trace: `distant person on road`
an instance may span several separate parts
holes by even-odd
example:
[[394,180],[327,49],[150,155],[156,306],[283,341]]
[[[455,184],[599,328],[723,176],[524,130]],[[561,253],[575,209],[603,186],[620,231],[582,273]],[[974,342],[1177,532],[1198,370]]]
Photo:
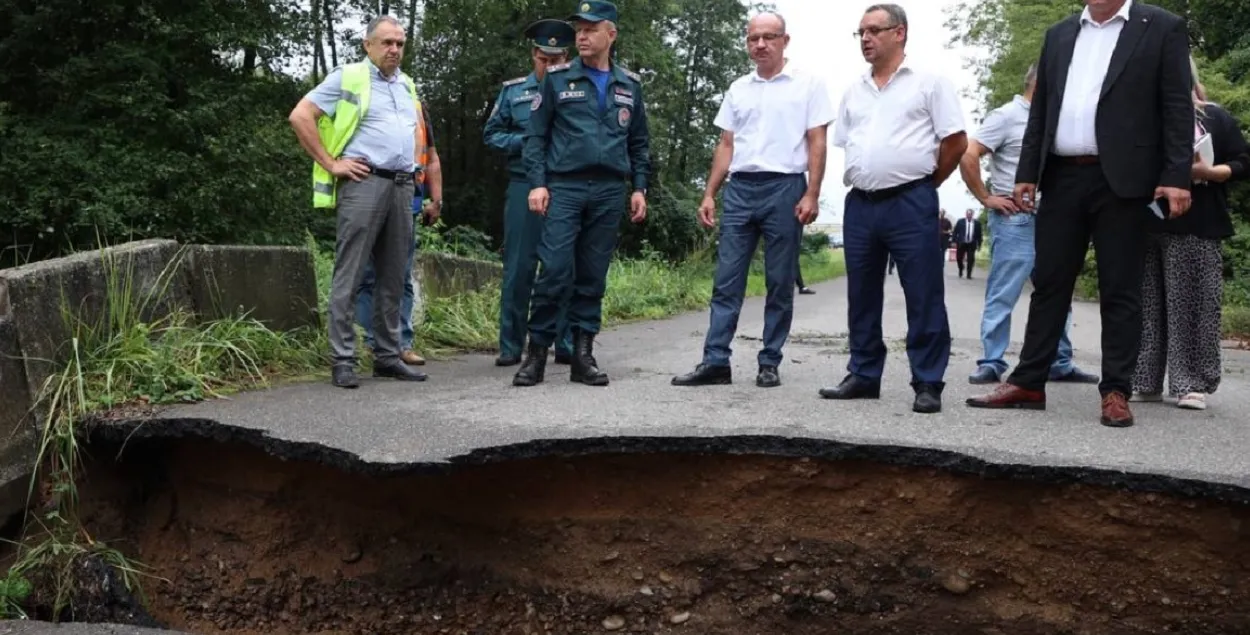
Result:
[[[1020,156],[1024,133],[1036,84],[1036,64],[1026,71],[1023,94],[1015,96],[1012,101],[990,112],[970,140],[960,165],[961,175],[968,189],[988,211],[991,256],[981,327],[983,354],[969,380],[973,384],[999,383],[1009,367],[1004,358],[1010,343],[1012,313],[1033,270],[1035,257],[1034,238],[1036,219],[1033,213],[1022,211],[1014,204],[1011,193]],[[1050,369],[1050,381],[1084,383],[1098,383],[1099,377],[1084,372],[1073,363],[1073,351],[1070,339],[1071,311],[1069,307],[1067,323],[1059,343],[1057,355]],[[990,155],[990,180],[993,191],[988,190],[982,179],[980,161],[986,154]]]
[[746,32],[747,48],[756,70],[735,80],[726,92],[714,122],[721,131],[698,216],[705,228],[717,226],[715,195],[728,176],[720,222],[718,261],[710,307],[710,320],[701,361],[691,373],[672,378],[675,386],[697,386],[732,383],[731,350],[745,293],[751,260],[761,238],[764,242],[766,289],[763,347],[759,353],[756,386],[767,388],[781,385],[779,368],[792,323],[796,265],[803,226],[815,220],[826,160],[826,131],[835,114],[826,88],[819,76],[796,68],[784,55],[790,40],[783,17],[766,12],[749,20]]
[[[495,362],[497,366],[519,365],[526,340],[528,316],[538,261],[538,246],[542,236],[544,217],[530,212],[528,205],[529,185],[522,157],[524,138],[534,100],[538,97],[540,84],[549,67],[567,62],[567,50],[576,36],[572,27],[563,20],[546,19],[533,22],[524,32],[530,41],[533,70],[530,74],[504,82],[484,131],[485,145],[507,154],[509,177],[504,214],[503,279],[501,287],[499,333],[499,355]],[[556,363],[569,364],[572,358],[572,346],[566,312],[567,306],[562,306],[559,312],[555,356]]]
[[1086,8],[1049,28],[1044,37],[1038,69],[1036,94],[1030,108],[1013,195],[1016,206],[1030,212],[1038,203],[1034,286],[1020,362],[1008,380],[989,394],[967,400],[969,407],[1046,409],[1045,389],[1074,291],[1092,237],[1097,262],[1102,331],[1101,425],[1123,428],[1135,424],[1129,404],[1142,330],[1141,287],[1151,202],[1162,200],[1169,215],[1180,216],[1189,210],[1195,135],[1186,19],[1153,5],[1123,0],[1086,0]]
[[815,294],[815,291],[806,286],[803,280],[801,268],[802,242],[802,237],[803,225],[796,217],[796,222],[799,226],[800,237],[799,248],[795,250],[795,286],[799,294],[806,295]]
[[819,390],[824,399],[878,398],[888,351],[882,333],[885,271],[890,254],[895,257],[906,300],[908,321],[907,348],[915,397],[911,408],[918,413],[939,413],[951,345],[942,269],[932,265],[941,258],[941,242],[934,239],[934,218],[940,213],[938,187],[953,173],[967,145],[958,93],[949,79],[923,68],[904,54],[909,31],[906,13],[896,4],[881,4],[868,7],[856,32],[864,58],[872,67],[844,92],[835,127],[834,144],[845,149],[845,183],[851,187],[845,206],[846,265],[848,284],[850,362],[847,375],[840,385]]
[[[337,209],[337,235],[334,272],[329,303],[329,341],[333,363],[332,384],[345,388],[357,388],[354,322],[356,293],[371,257],[376,271],[373,312],[374,376],[413,381],[425,381],[426,375],[407,365],[400,356],[400,301],[405,281],[405,268],[413,243],[413,206],[417,183],[429,165],[429,148],[422,106],[411,79],[398,69],[405,44],[404,29],[394,17],[382,15],[368,22],[363,46],[368,59],[335,69],[296,105],[289,117],[300,144],[314,160],[313,189],[314,207]],[[441,201],[435,200],[427,212],[432,217],[438,214]]]
[[593,355],[593,340],[600,330],[606,279],[627,199],[631,222],[640,223],[646,219],[648,182],[650,175],[650,143],[641,76],[615,63],[609,54],[617,36],[617,7],[603,0],[584,0],[569,19],[575,29],[579,56],[569,63],[549,67],[531,106],[532,112],[525,136],[523,159],[531,189],[528,198],[529,210],[546,217],[538,254],[541,265],[529,314],[529,341],[525,359],[512,381],[515,386],[532,386],[544,380],[547,353],[559,333],[559,315],[565,302],[573,340],[570,380],[591,386],[607,386],[610,380]]
[[956,242],[956,259],[959,270],[959,276],[963,277],[966,273],[968,279],[972,279],[972,273],[975,262],[976,251],[980,249],[983,240],[981,225],[972,209],[967,209],[965,217],[956,223],[953,234]]
[[1165,221],[1151,216],[1142,285],[1143,333],[1133,381],[1134,401],[1162,401],[1165,375],[1170,395],[1176,398],[1178,407],[1200,411],[1207,407],[1207,397],[1220,386],[1222,371],[1222,330],[1223,266],[1221,241],[1235,234],[1227,203],[1228,183],[1246,179],[1250,170],[1250,153],[1239,122],[1225,109],[1207,100],[1191,57],[1194,108],[1197,112],[1196,139],[1209,134],[1213,160],[1208,162],[1199,157],[1192,166],[1192,205],[1189,214]]
[[944,267],[949,258],[949,251],[952,239],[953,227],[944,208],[939,211],[938,221],[939,219],[939,234],[941,249],[941,262]]

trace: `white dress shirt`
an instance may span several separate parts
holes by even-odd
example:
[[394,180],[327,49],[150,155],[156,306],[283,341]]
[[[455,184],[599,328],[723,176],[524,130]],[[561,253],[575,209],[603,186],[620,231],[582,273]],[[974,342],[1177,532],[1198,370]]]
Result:
[[858,189],[872,191],[896,186],[931,175],[936,171],[938,150],[943,139],[964,130],[964,117],[956,89],[949,80],[934,73],[912,67],[906,59],[882,89],[878,89],[870,70],[850,85],[843,95],[835,125],[833,145],[845,149],[844,184]]
[[716,126],[733,134],[733,151],[729,172],[771,172],[801,175],[808,170],[807,130],[827,126],[834,118],[832,101],[825,84],[818,76],[795,69],[787,62],[779,74],[766,80],[753,72],[734,81],[726,92],[714,121]]
[[1081,14],[1079,31],[1068,72],[1055,135],[1053,152],[1065,156],[1098,155],[1095,125],[1097,110],[1103,84],[1111,58],[1124,24],[1128,21],[1132,0],[1128,0],[1115,15],[1105,22],[1099,24],[1093,20],[1087,6]]

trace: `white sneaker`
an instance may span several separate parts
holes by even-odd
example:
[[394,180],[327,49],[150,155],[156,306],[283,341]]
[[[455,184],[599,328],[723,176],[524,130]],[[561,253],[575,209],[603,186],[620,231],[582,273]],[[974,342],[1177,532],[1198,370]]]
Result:
[[1205,410],[1207,406],[1206,401],[1207,394],[1203,393],[1198,393],[1188,393],[1180,397],[1177,404],[1179,408],[1194,410]]
[[1137,402],[1141,403],[1148,402],[1163,402],[1163,397],[1162,393],[1134,393],[1129,400],[1132,402]]

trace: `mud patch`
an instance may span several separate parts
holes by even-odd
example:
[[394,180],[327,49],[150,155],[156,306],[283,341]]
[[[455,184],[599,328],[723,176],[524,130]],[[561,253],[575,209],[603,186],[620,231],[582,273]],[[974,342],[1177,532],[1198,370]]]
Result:
[[664,454],[534,459],[453,468],[438,473],[371,475],[310,462],[284,461],[242,444],[132,438],[118,463],[115,448],[95,446],[82,496],[89,532],[144,563],[163,580],[146,580],[150,612],[166,626],[196,633],[421,633],[512,634],[622,632],[709,634],[944,633],[1232,633],[1250,630],[1250,552],[1245,543],[1247,507],[1081,485],[1057,485],[955,475],[936,469],[841,461],[722,455]]

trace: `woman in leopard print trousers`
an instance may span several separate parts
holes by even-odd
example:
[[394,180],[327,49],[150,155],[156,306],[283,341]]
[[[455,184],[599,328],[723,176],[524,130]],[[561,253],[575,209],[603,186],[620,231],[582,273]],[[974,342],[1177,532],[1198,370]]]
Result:
[[1234,234],[1227,206],[1227,181],[1245,178],[1250,167],[1250,150],[1237,122],[1225,109],[1206,101],[1205,91],[1198,81],[1197,70],[1191,59],[1196,114],[1195,139],[1210,133],[1215,157],[1210,165],[1196,158],[1193,169],[1192,206],[1186,215],[1165,220],[1155,219],[1145,260],[1142,287],[1142,337],[1133,385],[1134,401],[1162,401],[1165,374],[1170,395],[1176,397],[1178,407],[1205,410],[1208,396],[1216,391],[1220,383],[1222,366],[1221,337],[1221,314],[1223,282],[1222,240]]

